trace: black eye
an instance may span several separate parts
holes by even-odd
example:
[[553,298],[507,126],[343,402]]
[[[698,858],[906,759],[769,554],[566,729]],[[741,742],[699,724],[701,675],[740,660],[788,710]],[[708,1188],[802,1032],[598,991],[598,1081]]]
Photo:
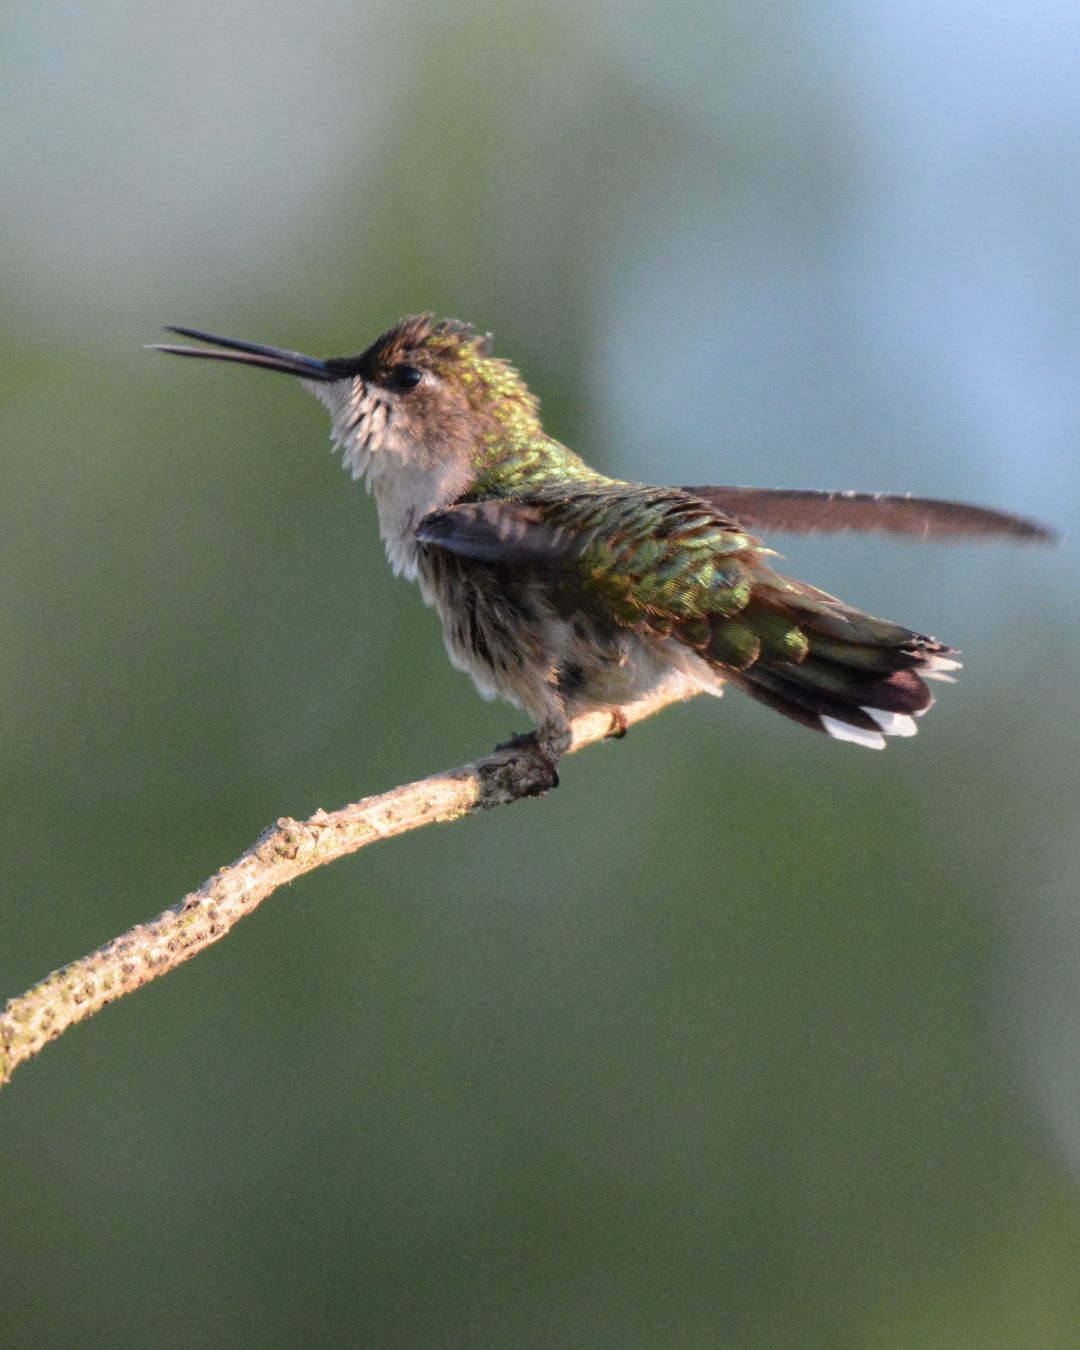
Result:
[[408,390],[417,386],[423,377],[423,372],[415,367],[407,365],[398,365],[391,373],[391,380],[394,386],[401,390]]

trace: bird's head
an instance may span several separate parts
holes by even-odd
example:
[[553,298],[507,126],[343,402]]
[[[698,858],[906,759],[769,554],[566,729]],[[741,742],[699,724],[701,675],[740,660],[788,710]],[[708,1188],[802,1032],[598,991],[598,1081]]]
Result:
[[287,350],[221,337],[190,328],[172,327],[168,331],[209,345],[153,344],[154,348],[175,355],[237,363],[293,375],[328,408],[332,421],[332,435],[353,475],[376,480],[410,473],[467,476],[504,443],[540,434],[538,403],[512,365],[490,354],[490,336],[456,320],[434,321],[430,314],[404,318],[356,356],[315,358]]

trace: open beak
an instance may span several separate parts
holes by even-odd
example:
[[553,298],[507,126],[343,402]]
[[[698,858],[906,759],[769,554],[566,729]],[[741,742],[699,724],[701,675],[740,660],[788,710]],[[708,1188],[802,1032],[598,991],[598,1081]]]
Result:
[[341,374],[331,369],[327,362],[302,354],[259,344],[222,337],[184,327],[168,326],[165,331],[213,345],[205,347],[169,344],[146,344],[147,349],[180,356],[232,362],[285,373],[309,380],[331,382],[341,378]]

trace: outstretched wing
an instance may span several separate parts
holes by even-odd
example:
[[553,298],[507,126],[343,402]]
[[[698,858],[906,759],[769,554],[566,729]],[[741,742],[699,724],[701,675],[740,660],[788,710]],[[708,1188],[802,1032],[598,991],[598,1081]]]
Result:
[[851,492],[723,486],[690,486],[683,490],[710,503],[742,526],[754,530],[796,533],[859,531],[880,531],[924,540],[943,541],[1006,540],[1016,542],[1053,542],[1057,532],[1042,524],[1012,514],[969,504],[904,496]]

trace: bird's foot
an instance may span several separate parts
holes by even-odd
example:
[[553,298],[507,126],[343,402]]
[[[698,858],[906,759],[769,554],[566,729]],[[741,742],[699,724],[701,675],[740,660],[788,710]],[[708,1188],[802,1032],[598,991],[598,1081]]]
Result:
[[547,739],[542,737],[535,731],[517,734],[507,741],[496,745],[495,751],[520,750],[529,753],[544,772],[534,783],[530,784],[526,796],[540,796],[558,787],[560,782],[557,766],[559,753],[555,746]]
[[496,744],[494,748],[495,752],[514,749],[535,749],[538,743],[536,730],[525,733],[516,733],[507,740]]

